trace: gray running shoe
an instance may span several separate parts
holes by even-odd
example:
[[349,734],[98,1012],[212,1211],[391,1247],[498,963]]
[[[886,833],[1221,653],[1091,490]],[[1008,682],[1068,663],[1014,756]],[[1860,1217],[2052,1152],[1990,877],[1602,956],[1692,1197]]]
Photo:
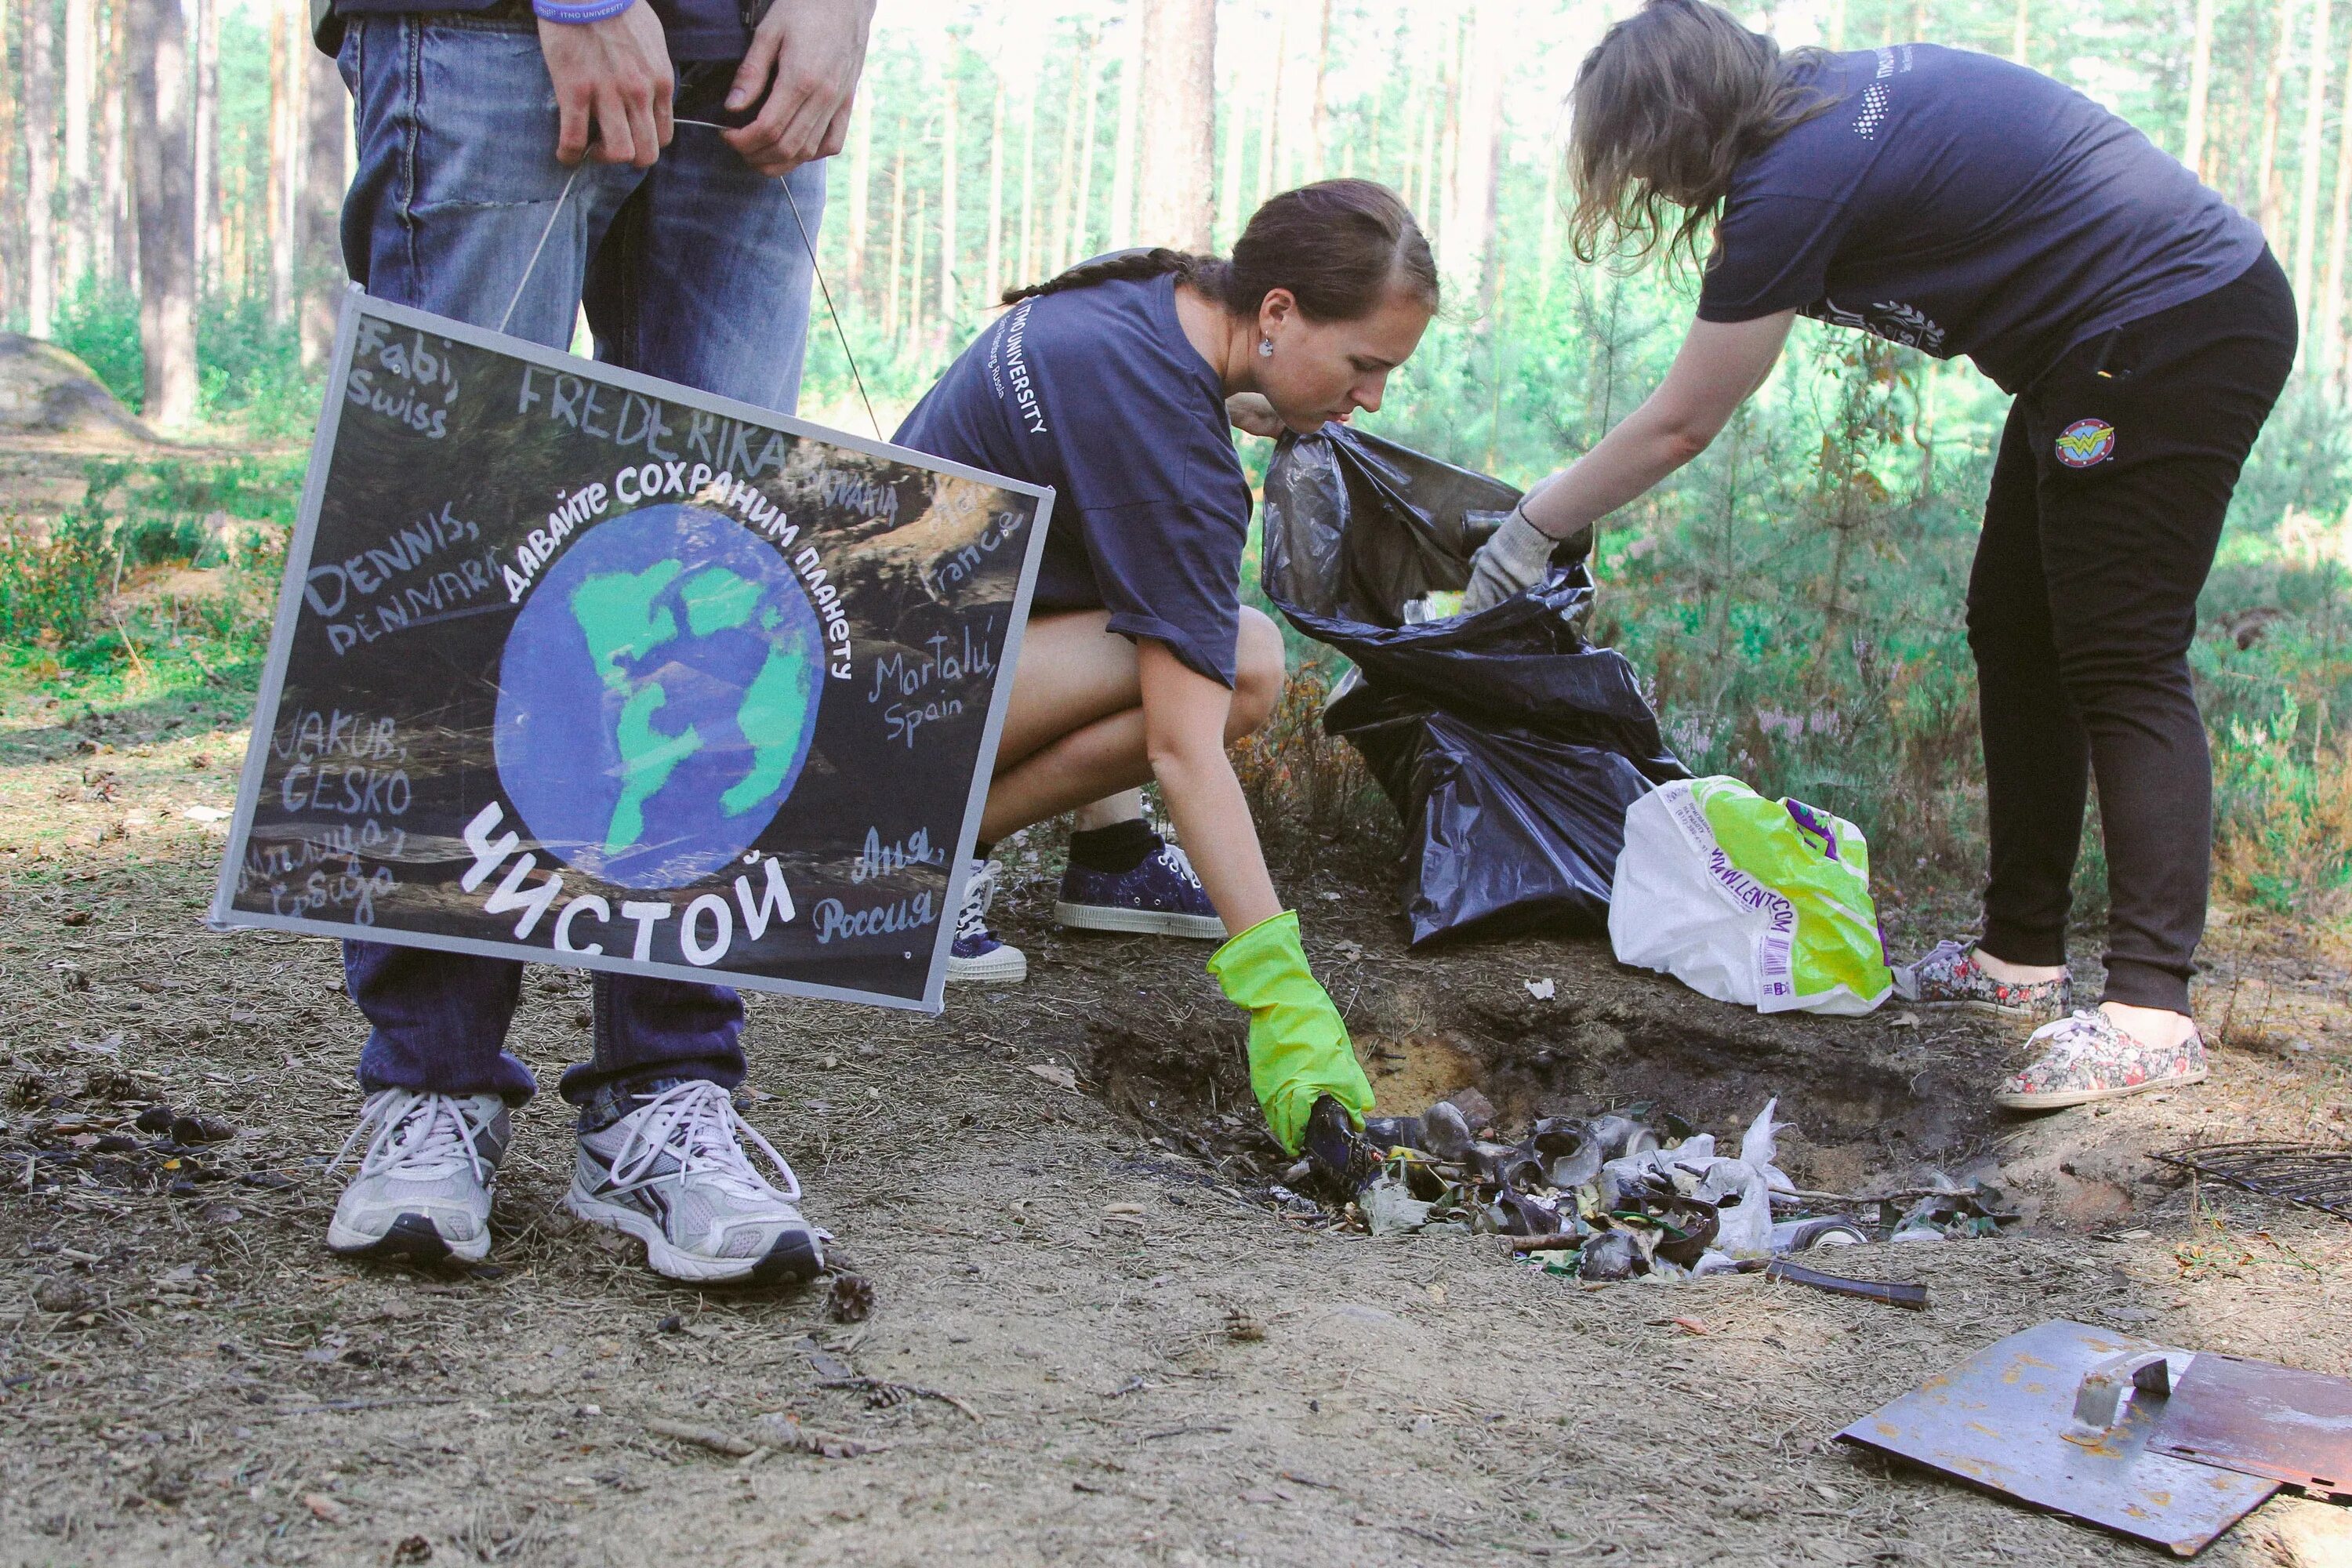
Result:
[[[574,1179],[565,1205],[577,1217],[627,1233],[646,1243],[647,1264],[658,1274],[681,1281],[766,1283],[810,1279],[821,1270],[826,1233],[810,1225],[795,1205],[802,1192],[783,1157],[735,1111],[729,1090],[709,1081],[691,1079],[640,1098],[639,1107],[604,1129],[579,1133]],[[782,1189],[769,1182],[746,1152],[748,1141],[783,1180]]]
[[392,1257],[428,1263],[449,1258],[478,1262],[489,1247],[488,1220],[496,1173],[512,1136],[509,1112],[501,1097],[490,1094],[459,1097],[387,1088],[368,1098],[360,1121],[337,1154],[337,1165],[373,1128],[358,1173],[341,1195],[329,1227],[328,1246],[339,1254]]

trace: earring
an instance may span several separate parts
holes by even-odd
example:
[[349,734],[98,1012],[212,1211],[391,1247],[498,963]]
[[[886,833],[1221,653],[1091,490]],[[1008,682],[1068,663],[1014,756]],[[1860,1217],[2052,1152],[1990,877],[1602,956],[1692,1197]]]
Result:
[[1271,357],[1275,351],[1270,338],[1262,338],[1257,352],[1260,357]]

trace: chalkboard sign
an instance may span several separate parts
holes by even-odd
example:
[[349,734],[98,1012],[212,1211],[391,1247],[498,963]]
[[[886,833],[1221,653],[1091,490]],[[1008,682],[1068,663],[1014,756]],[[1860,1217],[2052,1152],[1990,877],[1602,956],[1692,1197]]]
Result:
[[1053,496],[1044,490],[363,297],[348,296],[211,923],[296,931],[936,1010]]

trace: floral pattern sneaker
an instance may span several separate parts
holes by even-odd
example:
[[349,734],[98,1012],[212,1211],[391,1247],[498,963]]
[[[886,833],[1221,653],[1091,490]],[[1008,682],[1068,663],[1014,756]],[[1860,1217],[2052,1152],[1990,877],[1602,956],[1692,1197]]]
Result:
[[2200,1037],[2194,1028],[2179,1046],[2159,1048],[2123,1033],[2102,1009],[2083,1009],[2035,1031],[2029,1043],[2042,1051],[2028,1066],[2004,1081],[1993,1098],[2003,1108],[2030,1110],[2052,1110],[2202,1082],[2209,1075],[2207,1058]]
[[1973,958],[1974,943],[1946,940],[1911,964],[1895,966],[1892,971],[1895,993],[1902,1000],[1924,1006],[1968,1008],[2015,1018],[2055,1019],[2064,1012],[2070,977],[2043,982],[2013,983],[1998,980],[1979,966]]

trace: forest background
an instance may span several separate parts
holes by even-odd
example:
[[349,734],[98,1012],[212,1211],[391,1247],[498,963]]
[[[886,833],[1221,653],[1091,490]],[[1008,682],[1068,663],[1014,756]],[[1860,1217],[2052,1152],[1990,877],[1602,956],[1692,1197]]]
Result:
[[[1025,5],[883,0],[848,150],[832,163],[803,413],[845,429],[888,428],[978,329],[1001,289],[1129,243],[1226,246],[1265,195],[1313,177],[1356,174],[1394,185],[1423,218],[1446,276],[1447,308],[1366,429],[1526,484],[1584,449],[1660,380],[1691,312],[1688,269],[1579,265],[1566,251],[1559,167],[1566,88],[1623,0],[1046,0]],[[0,680],[103,702],[175,682],[252,683],[341,279],[334,217],[351,160],[345,90],[288,0],[0,0],[0,311],[8,326],[67,346],[150,423],[192,447],[90,464],[89,495],[61,516],[0,528]],[[1605,525],[1597,546],[1598,636],[1634,659],[1686,762],[1833,808],[1867,827],[1893,889],[1958,896],[1981,874],[1982,808],[1975,687],[1961,623],[1969,562],[2005,399],[1970,367],[1802,321],[1780,370],[1702,459]],[[2240,901],[2333,921],[2352,913],[2352,442],[2347,436],[2347,242],[2352,221],[2352,9],[2320,0],[1809,0],[1744,14],[1787,47],[1931,40],[2025,60],[2122,114],[2262,223],[2304,303],[2304,358],[2246,473],[2204,605],[2194,660],[2217,762],[2222,891]],[[1312,725],[1328,668],[1302,643],[1296,700],[1250,760],[1249,783],[1281,820],[1328,834],[1381,806]],[[2104,879],[2094,834],[2081,879],[2091,917]],[[1255,473],[1269,448],[1243,440]]]

